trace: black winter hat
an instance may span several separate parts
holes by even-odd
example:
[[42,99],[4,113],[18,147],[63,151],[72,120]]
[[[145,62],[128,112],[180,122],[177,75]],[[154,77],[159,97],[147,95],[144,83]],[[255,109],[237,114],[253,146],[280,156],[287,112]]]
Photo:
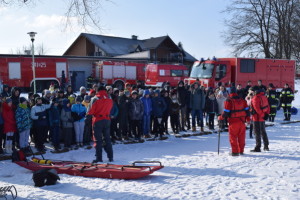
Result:
[[81,96],[77,96],[75,99],[75,102],[82,102],[82,97]]
[[22,103],[28,100],[25,99],[27,98],[21,97],[20,97],[19,100],[20,103]]
[[134,94],[138,95],[138,92],[134,90],[135,91],[132,91],[131,95],[135,95]]

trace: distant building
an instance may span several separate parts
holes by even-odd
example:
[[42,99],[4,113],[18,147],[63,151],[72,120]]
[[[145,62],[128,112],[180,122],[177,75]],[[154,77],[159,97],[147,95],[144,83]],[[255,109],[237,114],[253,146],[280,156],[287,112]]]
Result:
[[101,57],[130,58],[148,60],[149,62],[164,63],[182,63],[190,67],[196,59],[188,53],[176,45],[173,41],[169,36],[155,37],[149,39],[139,40],[137,36],[134,35],[130,38],[125,38],[109,36],[81,33],[78,37],[73,43],[66,51],[63,55],[66,56],[90,56]]

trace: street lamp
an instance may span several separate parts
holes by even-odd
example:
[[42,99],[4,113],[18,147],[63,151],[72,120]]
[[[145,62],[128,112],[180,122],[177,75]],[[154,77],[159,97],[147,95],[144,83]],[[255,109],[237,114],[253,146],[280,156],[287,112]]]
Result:
[[34,93],[35,95],[36,93],[36,87],[35,72],[35,68],[34,53],[34,45],[35,35],[38,33],[34,32],[28,32],[27,35],[28,33],[30,37],[32,42],[32,63],[33,77]]

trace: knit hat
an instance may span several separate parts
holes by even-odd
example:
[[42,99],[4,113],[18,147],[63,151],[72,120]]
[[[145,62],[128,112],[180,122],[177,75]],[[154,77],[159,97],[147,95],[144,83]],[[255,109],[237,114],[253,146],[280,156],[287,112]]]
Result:
[[80,87],[80,93],[82,90],[86,90],[87,89],[83,86]]
[[5,103],[8,103],[12,102],[12,99],[8,97],[8,99],[7,97],[5,101],[7,102]]
[[84,97],[84,101],[90,101],[91,99],[92,98],[88,95],[85,95]]
[[27,98],[21,97],[20,97],[19,100],[20,103],[22,103],[28,100],[25,99]]
[[82,102],[82,97],[81,96],[77,96],[75,99],[75,102]]

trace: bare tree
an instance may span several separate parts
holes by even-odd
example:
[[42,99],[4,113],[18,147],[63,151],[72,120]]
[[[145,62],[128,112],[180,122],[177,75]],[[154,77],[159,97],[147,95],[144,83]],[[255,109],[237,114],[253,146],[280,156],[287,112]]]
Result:
[[251,55],[263,55],[267,58],[284,58],[291,59],[294,50],[293,47],[292,38],[296,21],[295,20],[295,13],[299,8],[300,0],[234,0],[232,3],[224,12],[230,13],[233,16],[225,22],[228,30],[225,34],[225,42],[234,48],[234,53],[239,54],[247,52]]
[[[101,29],[100,18],[100,13],[102,6],[103,2],[113,2],[109,0],[65,0],[63,1],[68,3],[67,11],[65,13],[66,18],[65,21],[65,27],[71,27],[73,22],[72,18],[73,19],[76,18],[77,20],[78,25],[79,25],[84,28],[87,29],[88,26],[92,26],[97,27],[100,31]],[[33,6],[40,2],[42,0],[36,1],[38,0],[0,0],[0,6],[7,6],[5,7],[14,6]],[[52,5],[55,6],[57,5]]]
[[[12,54],[25,55],[29,55],[27,54],[31,55],[32,54],[31,49],[32,47],[30,43],[29,45],[21,47],[22,48],[11,49],[10,52]],[[44,46],[43,42],[42,44],[39,44],[35,45],[35,55],[46,55],[48,51],[48,49]]]

